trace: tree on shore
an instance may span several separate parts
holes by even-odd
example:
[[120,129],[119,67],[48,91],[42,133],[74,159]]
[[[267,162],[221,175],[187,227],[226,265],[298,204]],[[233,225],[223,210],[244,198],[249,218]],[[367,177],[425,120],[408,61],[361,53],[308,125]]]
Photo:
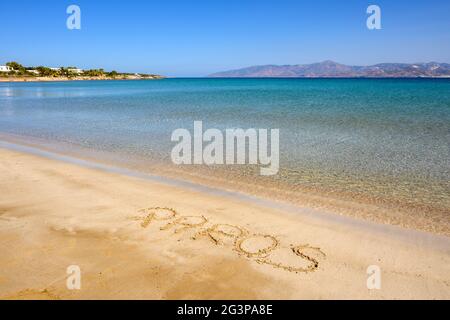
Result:
[[41,66],[39,66],[35,68],[39,73],[40,76],[45,77],[55,77],[59,75],[59,72],[55,70],[53,70],[47,67]]
[[59,73],[61,76],[70,78],[75,76],[78,75],[69,69],[75,69],[75,67],[62,67],[59,69]]
[[25,70],[25,67],[17,62],[13,61],[11,62],[7,62],[6,65],[7,66],[11,68],[16,71]]
[[11,62],[7,62],[6,65],[7,66],[11,68],[15,73],[15,74],[22,75],[26,74],[27,72],[25,67],[17,62],[13,61]]
[[107,76],[114,78],[118,76],[120,74],[116,71],[114,70],[106,74],[109,75]]
[[91,77],[103,76],[105,74],[104,69],[91,69],[83,72],[83,74],[88,76]]

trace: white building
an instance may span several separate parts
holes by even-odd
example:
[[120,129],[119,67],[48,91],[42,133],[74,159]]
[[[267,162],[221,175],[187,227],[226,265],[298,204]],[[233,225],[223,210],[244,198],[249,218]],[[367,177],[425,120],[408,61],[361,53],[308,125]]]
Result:
[[68,71],[76,74],[80,74],[83,73],[83,70],[78,68],[69,68]]
[[14,70],[10,67],[8,66],[1,66],[0,64],[0,72],[10,72]]

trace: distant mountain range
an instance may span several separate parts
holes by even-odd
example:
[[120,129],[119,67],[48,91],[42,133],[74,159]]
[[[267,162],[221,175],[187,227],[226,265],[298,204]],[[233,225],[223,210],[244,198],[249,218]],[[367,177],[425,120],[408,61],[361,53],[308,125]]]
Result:
[[210,77],[297,77],[304,78],[327,77],[333,78],[336,77],[363,77],[376,78],[387,77],[391,78],[404,77],[450,77],[450,64],[433,62],[409,64],[403,63],[384,63],[368,66],[352,66],[341,64],[331,61],[324,61],[319,63],[296,65],[270,65],[254,66],[246,68],[215,73],[210,75]]

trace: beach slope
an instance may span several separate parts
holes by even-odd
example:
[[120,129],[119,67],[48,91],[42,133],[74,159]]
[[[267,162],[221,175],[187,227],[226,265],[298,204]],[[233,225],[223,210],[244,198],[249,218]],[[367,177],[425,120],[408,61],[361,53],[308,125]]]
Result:
[[[85,167],[12,150],[0,149],[0,279],[0,299],[294,299],[323,299],[450,298],[450,249],[448,238],[402,230],[395,227],[384,229],[365,222],[347,223],[334,219],[293,213],[236,198],[227,197]],[[81,288],[70,290],[67,285],[69,266],[79,266],[81,273]],[[368,266],[380,267],[380,289],[368,290]]]

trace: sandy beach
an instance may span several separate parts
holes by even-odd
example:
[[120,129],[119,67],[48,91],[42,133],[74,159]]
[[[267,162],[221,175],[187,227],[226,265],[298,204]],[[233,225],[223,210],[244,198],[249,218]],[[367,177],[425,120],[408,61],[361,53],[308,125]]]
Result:
[[[88,167],[1,147],[0,152],[0,294],[1,299],[316,299],[450,299],[450,241],[447,237],[382,225],[300,207],[295,211],[276,205],[200,188],[196,189],[140,176],[130,176],[99,167]],[[67,268],[73,264],[81,269],[81,290],[69,290],[66,285]],[[382,288],[369,290],[367,286],[367,268],[372,265],[380,266]]]

